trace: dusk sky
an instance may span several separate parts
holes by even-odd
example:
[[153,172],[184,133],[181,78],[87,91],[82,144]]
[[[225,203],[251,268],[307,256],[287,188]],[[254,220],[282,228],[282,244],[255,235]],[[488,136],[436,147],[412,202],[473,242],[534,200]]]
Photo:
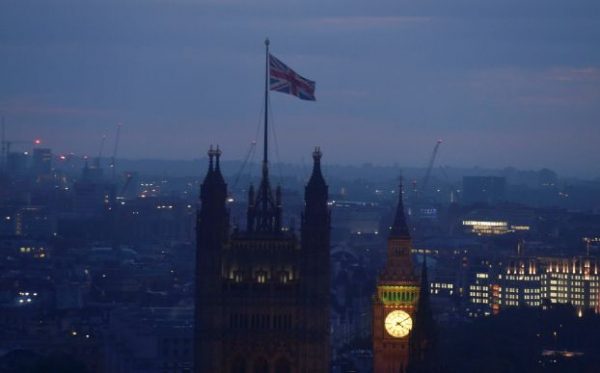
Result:
[[466,0],[359,1],[355,0],[248,1],[154,0],[51,1],[1,0],[0,5],[0,110],[6,118],[8,140],[28,140],[38,136],[57,153],[97,154],[102,135],[108,135],[105,154],[112,148],[116,123],[124,122],[119,156],[129,158],[192,159],[202,157],[209,145],[219,143],[227,160],[243,158],[261,123],[264,77],[264,38],[271,38],[271,52],[302,75],[317,82],[316,103],[274,92],[270,95],[281,160],[294,163],[308,158],[314,145],[321,145],[327,163],[348,164],[370,162],[383,165],[425,166],[438,137],[444,141],[440,149],[439,164],[453,166],[540,168],[548,167],[566,175],[600,177],[600,1]]

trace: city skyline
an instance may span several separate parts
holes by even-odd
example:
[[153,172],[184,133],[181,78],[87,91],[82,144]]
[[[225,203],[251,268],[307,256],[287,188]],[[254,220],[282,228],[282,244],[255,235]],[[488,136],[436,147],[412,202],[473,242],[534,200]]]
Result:
[[594,26],[598,21],[598,5],[590,0],[568,6],[552,0],[541,8],[530,1],[489,4],[463,0],[451,6],[440,2],[386,2],[368,7],[357,2],[323,4],[315,2],[282,5],[266,1],[252,6],[237,2],[94,2],[87,4],[60,0],[52,4],[24,2],[4,4],[0,19],[4,29],[0,51],[9,58],[0,61],[0,75],[5,83],[0,90],[0,111],[5,116],[8,140],[27,140],[38,137],[56,152],[96,155],[102,136],[107,135],[107,150],[118,122],[123,122],[121,158],[191,159],[202,157],[209,144],[221,144],[227,160],[243,159],[260,123],[264,61],[263,39],[270,36],[273,54],[317,82],[317,103],[306,103],[275,93],[271,98],[282,162],[302,163],[314,145],[320,145],[331,164],[395,164],[424,166],[438,137],[444,140],[438,164],[465,167],[541,169],[546,166],[562,174],[593,178],[600,174],[597,123],[600,116],[600,53],[595,49],[600,33]]

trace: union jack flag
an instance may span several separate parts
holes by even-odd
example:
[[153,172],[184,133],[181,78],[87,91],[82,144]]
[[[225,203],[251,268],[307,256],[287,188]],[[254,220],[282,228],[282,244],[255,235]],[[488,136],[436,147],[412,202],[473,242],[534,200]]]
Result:
[[301,76],[271,54],[269,54],[270,80],[270,90],[276,91],[296,96],[300,99],[314,101],[316,100],[315,93],[315,82],[307,79]]

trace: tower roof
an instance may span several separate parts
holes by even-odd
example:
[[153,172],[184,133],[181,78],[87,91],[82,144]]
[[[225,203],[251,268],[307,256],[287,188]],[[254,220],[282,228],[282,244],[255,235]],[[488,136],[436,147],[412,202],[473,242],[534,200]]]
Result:
[[394,220],[393,224],[391,228],[390,237],[403,238],[410,238],[410,235],[404,212],[403,199],[403,186],[401,180],[399,187],[399,192],[398,203]]
[[209,166],[201,187],[202,192],[207,195],[214,190],[224,191],[226,187],[226,183],[220,170],[219,159],[222,152],[217,145],[216,149],[211,145],[207,153],[209,160]]

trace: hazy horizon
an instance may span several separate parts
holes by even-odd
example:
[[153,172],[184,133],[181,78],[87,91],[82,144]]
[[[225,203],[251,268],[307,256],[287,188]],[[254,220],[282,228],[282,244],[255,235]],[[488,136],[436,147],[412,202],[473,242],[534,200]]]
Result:
[[[205,155],[188,159],[180,158],[116,158],[118,172],[142,170],[146,176],[162,174],[166,172],[171,176],[170,171],[177,176],[194,177],[204,177],[208,164],[208,159]],[[458,166],[446,164],[440,164],[436,161],[432,169],[432,176],[447,177],[447,172],[463,173],[467,175],[496,175],[514,171],[518,173],[538,172],[545,168],[557,173],[558,177],[564,179],[579,179],[583,181],[595,181],[600,179],[600,175],[581,175],[573,173],[564,173],[550,167],[538,168],[525,168],[510,166],[501,167],[473,166]],[[418,165],[404,164],[398,162],[385,164],[369,162],[355,163],[338,163],[329,161],[324,158],[321,163],[326,177],[328,172],[333,169],[344,169],[350,172],[360,172],[360,170],[373,169],[377,172],[381,170],[392,169],[399,172],[398,175],[390,175],[390,179],[394,179],[404,172],[420,174],[425,172],[427,164]],[[271,169],[271,174],[275,177],[281,172],[285,176],[294,175],[301,171],[306,177],[311,173],[313,160],[309,155],[302,160],[282,161],[270,160],[269,165]],[[232,159],[222,156],[221,161],[223,173],[227,177],[238,174],[245,159]],[[250,173],[257,177],[260,177],[260,160],[257,155],[253,160],[249,160],[244,169],[244,173]],[[101,166],[108,172],[110,162],[110,158],[104,156],[101,160]],[[70,163],[71,170],[75,165],[75,171],[84,164],[83,159],[78,159],[76,165]],[[67,164],[56,158],[56,167],[64,169]],[[357,178],[368,176],[357,174]],[[282,167],[292,167],[287,169]]]

